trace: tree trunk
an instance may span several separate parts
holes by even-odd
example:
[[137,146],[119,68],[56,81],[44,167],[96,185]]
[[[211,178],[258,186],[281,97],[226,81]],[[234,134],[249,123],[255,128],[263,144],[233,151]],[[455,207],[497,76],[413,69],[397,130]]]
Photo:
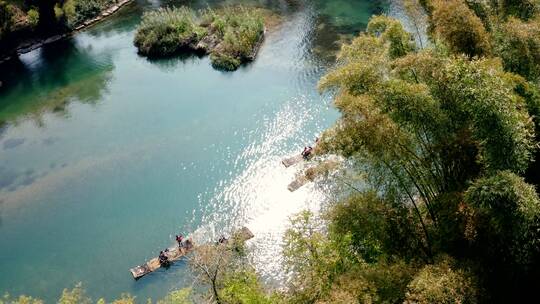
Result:
[[214,295],[214,297],[216,301],[217,304],[221,304],[221,300],[220,300],[216,285],[216,281],[214,280],[212,280],[212,287]]

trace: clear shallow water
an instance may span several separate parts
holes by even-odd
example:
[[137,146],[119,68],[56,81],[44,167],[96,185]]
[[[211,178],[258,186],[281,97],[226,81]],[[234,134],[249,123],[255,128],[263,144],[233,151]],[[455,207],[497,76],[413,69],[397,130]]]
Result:
[[[369,1],[322,0],[290,3],[286,1],[235,1],[263,5],[282,14],[282,24],[270,30],[257,61],[233,73],[222,73],[211,68],[208,58],[193,57],[151,61],[138,56],[132,42],[135,27],[143,10],[159,6],[163,3],[139,1],[127,7],[114,17],[70,39],[21,56],[20,61],[0,65],[0,80],[5,84],[0,91],[0,267],[0,293],[29,294],[53,302],[64,288],[82,281],[91,297],[112,299],[127,291],[141,299],[163,297],[167,291],[190,284],[184,263],[178,263],[167,271],[158,271],[135,283],[127,269],[155,255],[171,243],[176,232],[192,233],[198,241],[209,240],[240,225],[247,225],[257,236],[250,243],[254,263],[269,282],[279,280],[279,243],[289,215],[304,208],[317,209],[327,196],[323,189],[311,184],[291,194],[286,188],[298,168],[285,169],[280,164],[280,158],[297,152],[336,119],[337,114],[330,106],[330,96],[320,96],[316,90],[316,82],[333,63],[332,55],[341,39],[363,29],[370,15],[382,9]],[[203,7],[214,2],[189,1],[195,7]]]

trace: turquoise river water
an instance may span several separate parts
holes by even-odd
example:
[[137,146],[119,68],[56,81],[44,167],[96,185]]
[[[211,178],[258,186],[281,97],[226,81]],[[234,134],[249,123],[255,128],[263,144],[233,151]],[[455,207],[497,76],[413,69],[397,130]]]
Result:
[[[66,40],[43,47],[0,66],[0,194],[0,293],[29,294],[53,303],[65,287],[81,282],[91,297],[112,300],[125,291],[142,299],[163,297],[168,291],[192,284],[184,261],[166,271],[160,270],[136,282],[128,271],[173,243],[174,233],[190,234],[198,242],[208,241],[245,224],[257,235],[249,244],[252,260],[267,282],[280,282],[280,241],[289,216],[304,208],[316,209],[329,197],[322,186],[308,185],[293,193],[286,189],[299,167],[285,169],[280,163],[281,158],[298,152],[335,121],[338,115],[331,105],[331,96],[318,94],[316,82],[334,63],[333,55],[341,41],[364,29],[369,17],[386,9],[387,5],[368,0],[180,1],[137,0],[125,7],[116,15]],[[273,9],[280,17],[279,25],[271,28],[256,61],[230,74],[214,70],[206,57],[189,57],[150,61],[138,55],[132,43],[135,29],[143,12],[164,5],[214,6],[217,2],[253,4]]]

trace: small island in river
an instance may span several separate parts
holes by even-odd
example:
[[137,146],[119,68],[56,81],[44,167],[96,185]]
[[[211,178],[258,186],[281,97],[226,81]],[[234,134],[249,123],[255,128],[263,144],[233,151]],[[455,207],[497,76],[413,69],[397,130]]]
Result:
[[170,56],[175,54],[189,52],[209,54],[212,64],[216,68],[230,71],[235,70],[243,63],[253,61],[264,38],[265,28],[263,14],[258,10],[239,6],[237,7],[228,7],[218,10],[207,9],[197,12],[186,7],[176,8],[164,8],[145,13],[135,35],[134,43],[141,55],[154,58]]

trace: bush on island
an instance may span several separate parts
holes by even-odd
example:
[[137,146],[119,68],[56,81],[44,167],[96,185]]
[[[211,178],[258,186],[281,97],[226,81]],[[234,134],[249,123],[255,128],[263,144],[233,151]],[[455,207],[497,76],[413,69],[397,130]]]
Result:
[[137,31],[134,42],[141,55],[152,57],[167,56],[183,51],[202,51],[211,54],[212,65],[217,68],[227,70],[235,70],[242,63],[253,59],[264,33],[264,21],[261,13],[257,10],[240,7],[228,7],[218,10],[207,9],[197,13],[190,9],[184,7],[180,8],[164,8],[145,13]]
[[142,21],[137,30],[134,42],[140,54],[151,57],[172,55],[182,49],[190,48],[190,45],[199,40],[206,35],[206,30],[197,24],[196,20],[196,16],[193,11],[183,7],[174,9],[166,8],[162,8],[155,11],[146,12],[143,16]]
[[232,56],[226,54],[215,52],[210,55],[211,62],[213,67],[217,69],[229,71],[237,69],[241,64],[240,60]]

